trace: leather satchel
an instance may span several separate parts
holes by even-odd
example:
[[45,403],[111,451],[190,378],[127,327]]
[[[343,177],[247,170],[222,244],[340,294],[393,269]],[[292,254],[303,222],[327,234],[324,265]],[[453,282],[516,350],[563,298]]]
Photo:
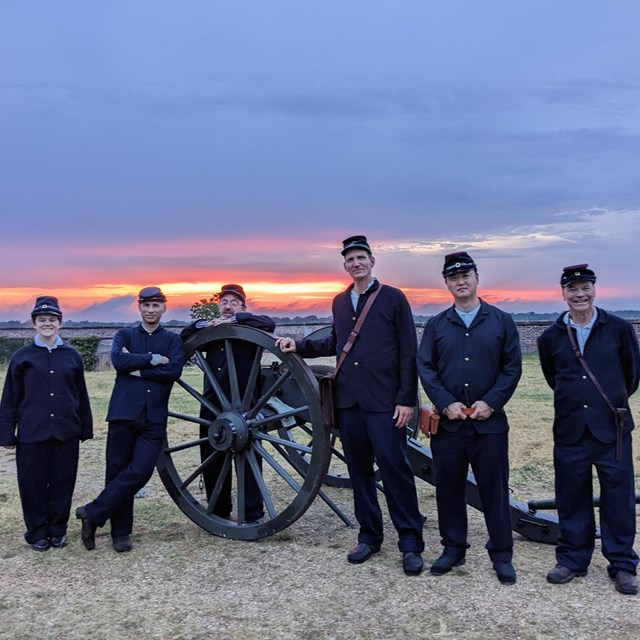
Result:
[[368,298],[353,329],[350,334],[343,348],[334,371],[320,378],[319,383],[319,391],[325,429],[329,430],[337,428],[335,416],[335,387],[337,374],[346,357],[356,340],[366,317],[375,299],[384,285],[380,285]]
[[421,432],[428,438],[437,434],[440,420],[440,415],[436,408],[431,408],[426,405],[422,405],[419,410],[419,424]]
[[324,376],[319,379],[319,386],[320,400],[322,409],[324,425],[327,430],[332,430],[336,428],[335,411],[335,372],[333,372]]

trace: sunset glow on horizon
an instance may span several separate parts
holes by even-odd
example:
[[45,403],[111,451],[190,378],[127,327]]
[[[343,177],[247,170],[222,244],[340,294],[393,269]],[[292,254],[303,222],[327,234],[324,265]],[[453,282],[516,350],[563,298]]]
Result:
[[[190,306],[202,299],[210,299],[221,287],[224,282],[199,282],[195,283],[150,281],[144,284],[107,284],[103,283],[81,288],[67,287],[55,287],[44,290],[33,288],[0,288],[0,295],[5,307],[15,309],[14,315],[8,318],[6,310],[3,320],[26,320],[36,297],[45,293],[57,296],[67,319],[79,320],[86,319],[108,322],[137,317],[137,291],[147,284],[157,284],[168,297],[167,318],[188,320]],[[323,317],[330,316],[332,298],[350,284],[347,280],[287,283],[238,278],[235,282],[243,286],[248,295],[248,306],[251,310],[281,317],[307,316],[312,315]],[[491,288],[478,291],[482,298],[491,303],[501,306],[517,303],[521,311],[526,311],[526,304],[547,303],[549,312],[562,306],[560,287],[530,290]],[[415,315],[433,315],[435,306],[448,306],[453,300],[444,286],[440,288],[404,288]],[[119,301],[115,315],[110,316],[108,302]],[[598,295],[604,300],[616,291],[604,288]],[[96,314],[104,305],[104,312]]]

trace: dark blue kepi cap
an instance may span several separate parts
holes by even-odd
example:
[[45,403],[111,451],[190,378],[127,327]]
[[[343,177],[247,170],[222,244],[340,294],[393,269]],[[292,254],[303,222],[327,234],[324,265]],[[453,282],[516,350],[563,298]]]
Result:
[[468,271],[477,267],[476,263],[472,259],[467,252],[455,252],[457,253],[452,253],[445,256],[442,274],[445,278],[456,273]]
[[31,313],[32,318],[38,315],[53,315],[62,318],[62,313],[59,306],[58,299],[53,296],[39,296],[36,300],[34,307]]
[[357,235],[349,237],[343,240],[343,248],[341,253],[344,257],[347,251],[354,249],[362,249],[366,251],[371,255],[371,249],[368,243],[366,236],[362,235]]
[[561,278],[560,283],[562,287],[566,286],[572,282],[580,280],[589,281],[595,283],[596,279],[596,276],[593,270],[589,269],[587,263],[582,263],[584,264],[572,265],[563,268],[563,272]]
[[138,297],[138,303],[149,302],[166,302],[166,297],[163,293],[159,287],[154,286],[150,286],[144,288],[140,290]]

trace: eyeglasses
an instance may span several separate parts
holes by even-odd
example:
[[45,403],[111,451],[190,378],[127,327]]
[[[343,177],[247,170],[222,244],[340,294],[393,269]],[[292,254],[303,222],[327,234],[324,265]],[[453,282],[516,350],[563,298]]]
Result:
[[243,304],[241,301],[234,298],[235,299],[228,300],[230,299],[222,299],[220,300],[220,304],[221,306],[225,305],[235,307],[243,306]]

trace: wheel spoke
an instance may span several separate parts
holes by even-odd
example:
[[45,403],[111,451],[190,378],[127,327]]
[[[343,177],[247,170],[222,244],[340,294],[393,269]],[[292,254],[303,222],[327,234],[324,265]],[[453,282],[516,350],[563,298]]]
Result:
[[211,421],[205,418],[202,418],[186,414],[177,413],[175,412],[169,411],[168,416],[174,418],[188,422],[189,422],[203,426],[209,425]]
[[227,339],[225,341],[225,353],[228,370],[228,377],[230,385],[231,397],[231,402],[234,407],[239,407],[241,403],[239,386],[238,382],[237,371],[234,354],[232,341]]
[[261,396],[256,404],[247,414],[247,419],[254,419],[260,411],[267,403],[271,397],[275,395],[285,382],[291,377],[292,373],[290,369],[287,369],[280,374],[269,389]]
[[[220,413],[220,409],[213,404],[201,393],[182,379],[178,379],[176,383],[188,392],[195,399],[204,407],[212,413],[216,418]],[[191,421],[196,421],[192,417],[187,418]]]
[[[225,393],[206,360],[201,351],[196,350],[194,354],[199,365],[204,372],[206,378],[221,405],[223,411],[230,410],[232,407]],[[217,416],[219,412],[213,414]]]
[[262,471],[258,463],[256,455],[253,450],[248,450],[247,457],[250,468],[257,483],[264,503],[270,518],[272,519],[276,517],[277,513],[272,500],[263,476]]
[[197,440],[193,441],[186,442],[182,444],[164,448],[164,453],[168,454],[173,453],[201,445],[207,442],[209,438],[205,437]]
[[294,417],[309,409],[307,404],[300,407],[294,408],[290,410],[249,421],[250,426],[260,427],[278,421],[280,421],[289,417]]
[[226,453],[222,468],[216,482],[207,506],[206,514],[212,514],[215,507],[220,496],[222,487],[227,474],[230,468],[232,455],[231,453]]
[[220,451],[214,450],[214,452],[210,455],[203,461],[195,469],[180,485],[183,489],[187,487],[192,483],[194,479],[201,475],[202,471],[206,469],[221,453]]
[[308,454],[312,454],[312,448],[298,443],[294,440],[288,440],[274,436],[264,432],[259,432],[255,435],[258,439],[267,441],[275,445],[278,444],[283,446],[289,449],[293,449]]
[[240,410],[244,412],[248,411],[257,385],[261,370],[261,362],[264,349],[261,347],[257,347],[256,350],[249,375],[246,385],[241,407]]
[[290,475],[259,442],[255,442],[255,448],[263,458],[289,485],[295,492],[299,492],[302,488],[300,486]]
[[246,521],[246,493],[245,462],[246,454],[244,451],[239,453],[235,456],[236,482],[237,508],[237,523],[242,526]]

